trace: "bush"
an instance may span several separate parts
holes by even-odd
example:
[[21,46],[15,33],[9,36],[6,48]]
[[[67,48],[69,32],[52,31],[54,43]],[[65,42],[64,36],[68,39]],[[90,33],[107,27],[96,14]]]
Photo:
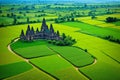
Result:
[[72,39],[72,37],[64,35],[66,34],[64,33],[63,33],[60,40],[48,40],[48,44],[49,43],[59,46],[70,46],[74,44],[75,42],[76,44],[76,40],[74,39]]
[[87,52],[88,52],[86,48],[84,51]]
[[106,22],[114,22],[118,21],[116,17],[107,17],[106,20]]

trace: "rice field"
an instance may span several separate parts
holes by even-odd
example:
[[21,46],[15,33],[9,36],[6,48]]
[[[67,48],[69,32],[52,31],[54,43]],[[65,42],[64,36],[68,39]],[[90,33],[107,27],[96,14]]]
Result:
[[[73,47],[61,47],[53,46],[49,46],[52,50],[58,53],[60,54],[58,55],[60,55],[71,63],[77,67],[80,67],[88,65],[93,63],[94,62],[94,58],[92,57],[93,56],[88,53],[80,49]],[[69,52],[68,53],[68,51],[69,51]]]
[[[93,25],[101,27],[106,27],[111,28],[120,29],[120,25],[117,25],[113,23],[106,23],[105,21],[107,17],[113,17],[120,18],[120,14],[112,14],[108,15],[96,16],[98,18],[94,19],[91,19],[91,17],[86,17],[76,18],[76,20],[81,21],[81,22]],[[119,24],[119,23],[120,22],[116,23]]]
[[16,62],[18,63],[14,63],[5,65],[1,65],[0,68],[0,79],[2,79],[12,76],[25,72],[33,68],[32,67],[32,66],[25,62]]
[[[83,73],[93,80],[100,80],[104,79],[111,80],[119,80],[120,78],[119,76],[120,72],[120,64],[119,66],[120,59],[119,54],[120,50],[120,45],[109,41],[98,38],[94,36],[92,36],[78,32],[75,32],[81,29],[77,27],[69,27],[69,24],[68,26],[59,24],[53,24],[55,31],[58,30],[60,30],[60,34],[64,32],[65,33],[68,35],[69,35],[76,39],[77,43],[73,45],[79,47],[83,49],[87,49],[89,53],[95,57],[96,57],[97,61],[96,63],[85,67],[79,68],[79,71],[74,68],[73,65],[68,62],[64,59],[60,57],[57,55],[48,56],[41,58],[37,58],[29,60],[34,64],[36,64],[39,68],[52,74],[53,75],[57,76],[62,79],[65,79],[71,76],[73,76],[72,80],[74,79],[76,80],[76,75],[80,77],[77,77],[78,80],[81,79],[88,79],[81,73]],[[11,64],[16,62],[23,61],[23,60],[21,57],[14,54],[8,51],[7,46],[14,38],[19,37],[19,36],[21,29],[27,30],[27,25],[25,24],[23,25],[9,26],[5,28],[0,28],[0,33],[2,33],[4,34],[0,34],[1,39],[0,40],[1,44],[0,42],[0,56],[2,56],[2,58],[0,58],[0,65],[2,65]],[[26,79],[29,74],[32,75],[31,70],[30,70],[26,72],[26,73],[7,78],[8,80],[11,79],[16,78],[16,80],[23,79],[25,78]],[[36,72],[36,70],[35,70],[36,76],[30,76],[31,80],[35,80],[40,73],[40,72]],[[37,24],[30,24],[30,25],[35,27],[35,28],[40,26],[42,24],[35,23]],[[48,70],[49,66],[45,66],[44,61],[46,61],[46,65],[53,64],[54,64],[50,66],[50,70],[49,68]],[[46,73],[45,75],[43,71],[41,74],[43,74],[47,77],[49,75],[47,74]],[[54,65],[56,64],[60,63],[62,63],[60,64],[61,66]],[[65,65],[66,68],[62,67],[62,64]],[[72,72],[76,74],[67,74]],[[63,73],[65,71],[64,75],[63,75],[59,73]],[[55,59],[58,63],[55,63]],[[54,78],[49,77],[48,78],[52,79]],[[41,60],[37,62],[36,60]],[[45,77],[42,79],[46,79]],[[39,70],[37,71],[42,71],[40,70]],[[66,76],[66,77],[64,76],[65,74]],[[52,57],[54,56],[55,58]],[[55,68],[52,67],[54,66]]]
[[53,56],[49,56],[40,58],[31,59],[30,62],[31,62],[35,65],[39,67],[41,69],[48,72],[49,74],[53,75],[59,79],[62,80],[67,80],[65,79],[74,80],[81,80],[79,79],[84,80],[88,80],[86,77],[79,73],[80,72],[76,70],[71,64],[66,61],[61,57],[57,55],[51,55]]

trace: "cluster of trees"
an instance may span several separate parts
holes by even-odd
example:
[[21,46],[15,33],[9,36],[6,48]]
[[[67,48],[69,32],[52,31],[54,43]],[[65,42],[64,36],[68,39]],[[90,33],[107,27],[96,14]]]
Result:
[[35,17],[39,17],[46,16],[46,14],[44,12],[43,14],[35,15]]
[[115,17],[107,17],[106,20],[106,22],[110,23],[111,22],[115,22],[119,20]]
[[74,39],[72,39],[72,37],[64,35],[66,34],[64,33],[63,33],[60,40],[48,40],[48,44],[49,43],[59,46],[70,46],[74,44],[75,42],[76,44],[76,40]]
[[72,22],[75,21],[74,17],[70,18],[71,17],[63,17],[55,19],[55,23],[67,22],[72,21]]
[[110,41],[115,42],[120,44],[120,39],[116,39],[112,36],[107,36],[104,38]]

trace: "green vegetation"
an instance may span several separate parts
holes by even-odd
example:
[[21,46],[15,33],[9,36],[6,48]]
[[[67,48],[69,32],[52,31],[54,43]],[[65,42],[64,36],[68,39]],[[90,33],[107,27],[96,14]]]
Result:
[[65,79],[74,80],[87,80],[87,78],[86,78],[77,71],[71,64],[66,61],[61,57],[60,57],[57,55],[54,55],[50,56],[44,57],[32,59],[29,61],[41,69],[47,72],[52,75],[53,75],[61,80],[67,80]]
[[116,22],[113,23],[117,26],[120,26],[120,21],[118,21]]
[[[80,68],[80,70],[92,79],[97,80],[101,79],[101,77],[105,78],[106,79],[111,79],[115,78],[113,76],[109,76],[108,72],[115,76],[116,77],[119,78],[119,67],[119,63],[118,63],[112,59],[112,58],[117,59],[116,60],[120,61],[119,52],[120,52],[119,49],[120,48],[119,44],[112,43],[108,41],[95,37],[77,32],[75,32],[81,29],[79,28],[71,27],[63,25],[57,24],[52,24],[55,26],[55,30],[59,30],[62,32],[60,33],[65,33],[66,35],[70,35],[74,38],[75,38],[77,42],[77,43],[73,45],[76,46],[80,47],[84,49],[87,49],[88,52],[97,58],[97,63],[94,64],[86,67]],[[17,56],[16,56],[10,52],[8,50],[6,46],[7,46],[10,41],[19,36],[21,28],[25,30],[27,25],[26,25],[18,25],[4,28],[0,28],[0,32],[4,34],[2,34],[0,35],[1,39],[0,40],[2,42],[0,48],[0,56],[3,56],[0,59],[0,64],[3,64],[1,65],[11,63],[22,60]],[[35,27],[35,28],[41,24],[29,24]],[[100,51],[104,51],[107,54],[107,55],[104,54],[104,53]],[[28,74],[22,74],[26,76],[30,74],[30,73]],[[33,80],[36,80],[34,78],[30,78]],[[68,73],[72,73],[71,72],[67,72],[66,76]],[[36,42],[35,45],[37,45],[38,42]],[[113,58],[106,56],[109,55],[110,56]],[[45,71],[50,68],[48,67]],[[102,74],[98,73],[101,71]],[[31,46],[35,44],[33,44],[29,45]],[[39,75],[41,74],[37,73],[35,73]],[[116,70],[117,72],[118,74],[116,74]],[[32,77],[34,76],[30,76],[28,77]],[[82,75],[81,72],[80,75]],[[116,78],[114,79],[118,80]],[[50,61],[49,59],[48,62]],[[52,64],[51,66],[53,67]],[[93,43],[94,41],[94,45]],[[39,44],[41,44],[40,42]],[[24,47],[23,45],[22,47]],[[68,69],[67,71],[69,71]],[[64,72],[63,70],[62,72]],[[45,76],[47,76],[46,74]],[[43,43],[44,45],[44,42]],[[5,53],[7,54],[4,54]],[[44,61],[43,62],[44,64]]]
[[[64,47],[52,46],[49,46],[52,50],[58,53],[71,63],[76,66],[79,67],[80,67],[93,63],[94,61],[93,57],[89,54],[82,50],[74,47],[66,47],[68,46]],[[68,53],[68,51],[69,51],[69,52]]]
[[[38,57],[47,56],[55,54],[55,53],[56,52],[63,56],[63,57],[69,61],[76,66],[79,67],[87,65],[93,63],[94,60],[92,56],[86,52],[80,49],[73,47],[66,46],[66,47],[57,46],[51,45],[47,43],[45,42],[47,41],[39,40],[31,42],[23,42],[19,40],[19,41],[16,42],[11,45],[12,49],[13,50],[18,54],[22,56],[22,57],[29,58],[33,58]],[[56,51],[54,52],[52,51]],[[53,50],[50,50],[51,49]],[[71,52],[68,52],[69,51]]]
[[42,45],[47,44],[47,42],[43,40],[38,40],[31,42],[23,42],[19,40],[17,42],[13,43],[10,45],[12,49],[13,48],[14,49],[12,50],[20,48],[24,48],[29,47]]
[[15,80],[13,79],[18,80],[39,80],[37,79],[42,80],[54,80],[54,78],[41,71],[38,69],[33,68],[33,69],[30,70],[21,74],[4,79],[7,80]]
[[66,34],[64,33],[63,33],[60,40],[48,40],[48,44],[49,43],[59,46],[72,46],[75,42],[76,44],[76,40],[74,39],[72,39],[72,37],[64,35]]
[[[119,80],[120,78],[119,74],[116,73],[120,73],[120,69],[119,71],[120,66],[119,63],[117,63],[113,60],[106,56],[107,55],[102,54],[102,52],[97,49],[96,50],[94,49],[95,50],[90,50],[90,51],[93,55],[97,57],[97,63],[94,65],[92,65],[80,68],[79,70],[84,73],[88,75],[88,76],[94,80],[102,80],[100,79],[105,80],[103,79],[108,80],[108,79],[111,80],[115,80],[113,79]],[[116,54],[115,50],[116,49],[111,49],[114,50],[114,51]],[[107,49],[104,51],[107,52]],[[109,46],[108,51],[110,48]],[[107,44],[109,43],[104,43]],[[116,50],[118,50],[117,48]]]
[[[77,32],[80,32],[90,35],[102,38],[115,42],[120,43],[120,33],[119,32],[120,30],[109,28],[103,28],[91,25],[79,22],[64,22],[66,23],[61,23],[61,24],[73,27],[78,28],[79,28],[81,29]],[[110,38],[108,37],[111,36]]]
[[[5,0],[1,0],[8,4],[1,3],[0,8],[0,79],[9,80],[52,80],[56,79],[65,80],[89,80],[87,79],[94,80],[120,80],[120,43],[120,29],[120,3],[115,1],[106,3],[84,3],[85,0],[78,2],[62,2],[62,0],[53,0],[59,2],[35,2],[39,0],[29,0],[31,2],[27,3],[28,0],[23,1],[24,0],[11,0],[13,1]],[[40,40],[28,43],[22,43],[18,41],[14,43],[12,39],[18,38],[21,30],[26,30],[26,27],[29,23],[36,31],[36,28],[40,29],[41,22],[43,18],[46,18],[47,22],[53,24],[55,28],[55,31],[59,30],[61,34],[62,33],[70,36],[64,41],[68,41],[71,47],[65,46],[57,46],[49,44],[45,41]],[[106,22],[107,17],[117,18],[118,22],[114,18],[112,22]],[[9,45],[12,41],[11,47],[14,51],[18,51],[17,55],[11,51]],[[52,43],[59,44],[63,43],[62,45],[66,44],[66,42],[58,42],[52,41]],[[75,38],[75,44],[70,42]],[[26,60],[29,63],[22,62]],[[29,58],[31,59],[25,59],[22,57]],[[33,64],[32,66],[29,64]]]
[[[2,34],[0,34],[0,39],[1,37],[0,42],[0,46],[1,44],[0,49],[0,63],[1,67],[3,64],[3,66],[9,64],[15,63],[21,61],[23,61],[23,58],[22,58],[17,55],[16,55],[9,51],[7,47],[10,42],[14,39],[19,36],[21,28],[22,29],[26,29],[26,27],[24,27],[28,25],[29,24],[25,25],[25,23],[24,25],[20,25],[12,26],[14,27],[9,26],[5,28],[0,28],[0,33],[4,33]],[[46,80],[46,78],[49,80],[54,80],[52,77],[47,74],[46,75],[43,71],[39,70],[34,70],[33,73],[34,71],[33,75],[32,73],[27,71],[27,72],[25,71],[24,73],[20,74],[18,73],[15,77],[14,75],[12,80],[17,78],[19,80],[24,80],[24,79],[26,80],[26,78],[32,80],[40,79],[44,80],[44,79]],[[38,26],[41,24],[30,24],[33,26]],[[17,69],[20,70],[20,69],[21,68]],[[16,69],[15,73],[17,71]],[[38,42],[37,43],[39,46]],[[35,42],[34,44],[36,45]],[[23,64],[22,66],[24,67]],[[1,74],[4,75],[5,75],[5,74]],[[41,75],[42,77],[39,76]],[[29,63],[28,65],[30,65]],[[7,74],[9,73],[5,73]]]
[[92,16],[92,18],[95,18],[96,16],[108,14],[113,14],[118,13],[120,12],[119,5],[118,3],[113,3],[115,4],[110,3],[102,4],[101,3],[97,4],[90,3],[86,4],[82,3],[73,3],[69,2],[69,4],[67,3],[51,3],[50,1],[50,5],[48,1],[48,3],[40,2],[35,2],[34,0],[35,4],[34,5],[33,0],[31,4],[29,4],[25,2],[24,1],[21,5],[20,3],[23,1],[16,1],[14,5],[13,3],[11,4],[9,3],[14,2],[14,1],[9,2],[10,1],[5,1],[8,2],[9,4],[11,5],[5,4],[1,4],[0,11],[0,27],[9,26],[7,25],[12,25],[16,24],[16,25],[20,24],[37,23],[41,22],[43,17],[46,17],[47,21],[54,21],[58,23],[60,22],[69,21],[75,21],[75,18],[78,17]]
[[[19,39],[19,41],[14,44],[14,42],[11,46],[12,48],[15,52],[23,57],[28,58],[32,58],[37,57],[50,55],[55,54],[49,49],[48,49],[46,45],[42,43],[46,43],[44,42],[41,40],[42,41],[37,41],[38,43],[36,46],[36,41],[32,42],[21,42]],[[44,45],[41,45],[42,44]],[[31,46],[30,47],[30,45],[31,45]],[[24,46],[24,47],[23,48],[23,46]]]
[[106,20],[106,22],[110,23],[111,22],[115,22],[119,20],[115,17],[107,17]]
[[25,62],[16,62],[18,63],[14,63],[5,65],[0,65],[0,79],[6,78],[12,76],[22,73],[31,69],[32,69],[32,66]]

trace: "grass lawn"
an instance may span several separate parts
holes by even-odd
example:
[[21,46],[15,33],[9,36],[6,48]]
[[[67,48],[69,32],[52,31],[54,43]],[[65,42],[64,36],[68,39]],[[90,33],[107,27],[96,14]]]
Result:
[[30,62],[31,62],[35,65],[39,67],[41,69],[48,72],[48,73],[57,77],[58,79],[63,80],[68,80],[66,79],[71,80],[87,80],[87,78],[86,78],[80,73],[69,63],[61,57],[60,57],[57,55],[53,55],[51,56],[43,57],[31,59]]
[[80,67],[93,63],[94,61],[93,57],[89,54],[80,49],[73,47],[67,47],[69,46],[64,47],[54,46],[50,46],[50,48],[54,50],[54,51],[58,53],[66,59],[71,63],[76,66],[79,67]]
[[5,65],[1,65],[0,68],[0,79],[6,78],[12,76],[22,73],[31,69],[32,69],[32,66],[25,62],[16,62],[18,63],[14,63]]

